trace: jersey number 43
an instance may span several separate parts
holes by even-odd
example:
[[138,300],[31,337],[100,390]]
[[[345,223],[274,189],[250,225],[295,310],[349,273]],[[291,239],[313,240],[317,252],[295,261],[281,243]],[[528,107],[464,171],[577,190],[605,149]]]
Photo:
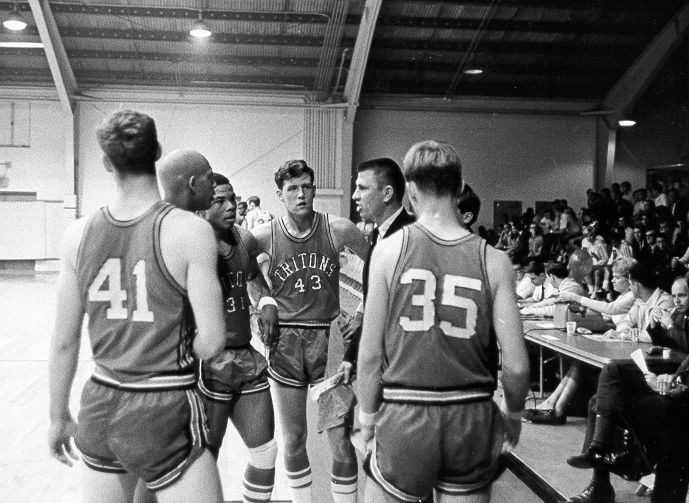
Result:
[[[107,319],[127,319],[129,314],[125,302],[129,296],[127,290],[122,289],[121,262],[120,258],[110,258],[104,263],[88,289],[88,302],[108,302],[110,305],[106,312]],[[135,308],[132,312],[132,321],[145,322],[154,322],[154,313],[149,310],[146,283],[146,262],[142,259],[137,262],[133,269],[132,273],[135,278]],[[107,288],[104,287],[107,280]]]
[[[461,288],[480,291],[482,287],[482,280],[456,275],[447,274],[442,277],[442,295],[439,304],[461,309],[466,312],[464,326],[458,326],[447,320],[440,320],[439,327],[446,336],[451,337],[465,339],[472,337],[475,333],[477,314],[477,304],[471,299],[457,295],[457,288]],[[436,316],[436,291],[437,283],[436,276],[429,270],[412,268],[404,272],[400,279],[400,284],[411,284],[415,281],[423,282],[423,293],[412,295],[411,305],[422,308],[422,319],[412,319],[407,316],[401,316],[399,322],[401,327],[408,332],[419,332],[428,330],[435,324]]]

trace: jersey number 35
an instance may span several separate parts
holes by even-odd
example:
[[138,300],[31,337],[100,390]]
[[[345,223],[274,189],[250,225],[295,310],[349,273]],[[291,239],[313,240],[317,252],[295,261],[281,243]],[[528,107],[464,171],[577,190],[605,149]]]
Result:
[[[466,311],[464,327],[453,325],[451,321],[441,320],[438,326],[446,336],[464,339],[472,337],[475,333],[477,314],[477,304],[471,299],[457,295],[456,290],[460,288],[481,291],[482,281],[478,279],[449,274],[442,277],[442,296],[440,300],[441,305],[459,308]],[[416,332],[427,331],[434,325],[436,318],[436,293],[437,281],[435,275],[429,270],[412,268],[404,272],[400,279],[400,284],[410,284],[414,281],[423,282],[423,293],[412,295],[411,305],[422,308],[422,319],[412,319],[407,316],[401,316],[399,322],[401,327],[408,332]]]

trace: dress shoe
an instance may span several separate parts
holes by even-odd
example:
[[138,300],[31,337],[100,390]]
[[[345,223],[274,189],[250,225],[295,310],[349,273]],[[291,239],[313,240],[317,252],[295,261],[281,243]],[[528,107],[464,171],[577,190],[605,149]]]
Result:
[[603,485],[601,484],[591,483],[583,492],[567,500],[567,503],[615,503],[615,495],[613,487],[609,484]]
[[606,461],[607,456],[603,451],[598,449],[589,447],[581,454],[567,458],[567,464],[575,468],[582,469],[589,469],[595,467],[609,467],[609,462]]
[[524,418],[535,424],[539,424],[562,425],[566,423],[566,415],[564,414],[557,416],[555,414],[554,409],[529,409],[524,413]]

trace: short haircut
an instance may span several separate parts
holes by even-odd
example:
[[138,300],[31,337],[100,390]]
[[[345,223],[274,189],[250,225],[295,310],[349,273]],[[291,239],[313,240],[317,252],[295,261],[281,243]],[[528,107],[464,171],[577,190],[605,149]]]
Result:
[[247,204],[253,204],[260,207],[260,198],[257,196],[251,196],[246,200]]
[[629,278],[639,283],[649,289],[655,290],[658,285],[658,280],[653,268],[648,264],[643,262],[639,262],[631,267],[629,273]]
[[404,168],[404,174],[407,181],[415,183],[421,190],[434,192],[439,195],[458,195],[462,182],[462,166],[459,156],[453,147],[447,143],[433,140],[427,140],[414,144],[406,154],[403,162]]
[[569,274],[566,265],[558,262],[551,262],[545,265],[545,270],[546,274],[554,276],[561,279],[567,278]]
[[357,172],[359,173],[370,170],[374,171],[379,183],[379,187],[383,185],[388,185],[392,186],[394,193],[394,199],[399,202],[402,201],[405,191],[405,179],[401,169],[395,161],[389,158],[378,158],[362,162],[358,167]]
[[525,269],[525,272],[530,273],[537,275],[539,275],[545,272],[545,266],[542,261],[537,260],[535,261],[531,261],[527,266]]
[[473,192],[465,192],[459,199],[458,205],[459,211],[463,214],[471,212],[472,213],[472,217],[471,221],[466,224],[470,226],[478,219],[478,217],[481,205],[479,197]]
[[283,188],[285,180],[299,177],[305,174],[309,175],[313,184],[315,177],[314,170],[308,166],[304,160],[288,160],[275,172],[275,182],[279,190]]
[[150,174],[155,175],[155,163],[159,156],[159,148],[155,124],[152,118],[147,115],[131,110],[120,110],[106,117],[96,130],[96,135],[101,148],[116,170],[121,173],[144,174]]
[[239,201],[241,202],[237,203],[237,206],[240,207],[246,208],[247,206],[247,205],[246,201]]
[[630,271],[632,267],[638,263],[637,260],[630,257],[623,257],[614,262],[612,266],[612,271],[617,274],[621,276],[628,276]]
[[219,173],[213,172],[213,179],[214,185],[218,186],[223,185],[230,185],[230,182],[228,178],[223,175]]

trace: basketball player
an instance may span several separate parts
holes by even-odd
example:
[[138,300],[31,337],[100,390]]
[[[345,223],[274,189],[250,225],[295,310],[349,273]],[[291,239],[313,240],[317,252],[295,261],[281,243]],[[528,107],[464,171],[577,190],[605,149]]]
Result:
[[[462,185],[460,159],[452,147],[444,143],[427,141],[414,145],[404,158],[405,179],[417,221],[377,244],[372,257],[359,361],[361,435],[369,442],[375,433],[368,465],[367,502],[425,500],[435,488],[437,501],[488,502],[504,439],[510,447],[518,442],[529,375],[528,362],[514,290],[512,267],[505,254],[487,246],[485,241],[467,230],[459,220],[456,201]],[[504,400],[500,408],[491,400],[497,381],[498,343],[502,352]]]
[[269,287],[256,262],[258,253],[256,240],[250,232],[235,225],[236,197],[232,186],[225,176],[214,172],[215,191],[212,205],[205,213],[206,220],[212,225],[219,242],[219,274],[225,301],[225,322],[226,332],[225,349],[216,357],[201,362],[198,388],[204,400],[209,429],[210,448],[217,458],[230,418],[249,450],[249,463],[244,474],[243,493],[245,503],[269,501],[274,483],[277,445],[274,439],[274,415],[267,374],[267,363],[264,357],[251,346],[250,301],[247,286],[251,286],[253,297],[259,299],[259,324],[266,340],[274,339],[277,331],[277,304],[270,296]]
[[[58,287],[57,313],[50,356],[50,453],[67,465],[77,456],[70,443],[73,436],[85,461],[83,501],[131,501],[138,477],[143,479],[161,503],[181,501],[221,502],[222,496],[215,460],[205,448],[205,419],[201,401],[195,391],[194,354],[209,359],[223,349],[224,333],[221,291],[216,272],[217,247],[211,226],[193,214],[175,208],[160,200],[154,166],[161,154],[152,118],[127,109],[108,116],[97,130],[106,170],[112,174],[118,188],[115,200],[89,218],[80,220],[67,231],[63,244],[61,275]],[[78,427],[72,418],[68,405],[70,390],[77,367],[82,320],[87,312],[95,371],[82,394]],[[199,192],[206,186],[206,206],[212,195],[211,169],[197,180]]]
[[[269,374],[274,381],[279,414],[285,439],[284,454],[285,466],[294,501],[298,503],[311,502],[311,470],[306,448],[307,429],[306,412],[307,385],[321,382],[325,372],[330,324],[339,315],[339,254],[346,246],[362,258],[366,256],[368,245],[360,230],[349,220],[314,211],[313,204],[315,194],[314,171],[302,160],[291,160],[281,165],[275,176],[278,197],[285,206],[286,215],[258,227],[253,231],[261,251],[269,255],[267,275],[278,307],[279,340],[271,342]],[[331,486],[335,503],[354,502],[356,498],[358,472],[355,453],[349,439],[351,412],[342,425],[327,430],[333,458]]]

